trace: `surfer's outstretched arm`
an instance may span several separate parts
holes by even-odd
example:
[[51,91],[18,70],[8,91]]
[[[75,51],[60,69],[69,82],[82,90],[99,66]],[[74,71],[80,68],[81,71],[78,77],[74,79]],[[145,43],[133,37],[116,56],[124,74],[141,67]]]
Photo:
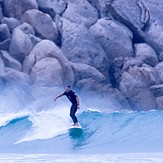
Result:
[[55,101],[59,98],[63,96],[63,94],[62,94],[58,95],[58,96],[54,98],[54,102]]

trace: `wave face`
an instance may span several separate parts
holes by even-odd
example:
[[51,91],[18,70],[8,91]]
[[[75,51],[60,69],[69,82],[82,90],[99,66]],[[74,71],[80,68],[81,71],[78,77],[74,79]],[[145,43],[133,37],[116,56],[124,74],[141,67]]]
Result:
[[36,112],[38,113],[17,113],[1,117],[0,126],[0,153],[70,153],[101,153],[138,152],[163,152],[163,111],[135,112],[126,113],[122,112],[107,113],[103,113],[95,111],[86,111],[77,114],[79,121],[83,128],[83,132],[79,134],[73,134],[68,131],[70,120],[68,110],[62,109],[55,110]]

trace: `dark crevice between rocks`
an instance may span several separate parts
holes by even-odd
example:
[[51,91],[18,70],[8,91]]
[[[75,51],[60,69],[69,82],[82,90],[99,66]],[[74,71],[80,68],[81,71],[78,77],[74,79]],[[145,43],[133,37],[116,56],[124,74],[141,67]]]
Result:
[[60,15],[62,17],[65,12],[66,11],[68,7],[68,3],[66,3],[65,9],[63,11]]
[[51,8],[43,7],[39,7],[39,10],[43,12],[44,13],[48,14],[52,19],[54,19],[56,15],[55,11]]
[[[4,5],[3,0],[0,0],[0,8],[1,6],[3,16],[4,16],[8,17],[5,15],[4,9]],[[1,23],[1,22],[0,21],[0,23]]]
[[107,9],[108,7],[109,12],[113,18],[126,26],[132,31],[133,35],[133,43],[146,43],[148,44],[154,49],[158,56],[163,50],[163,47],[162,47],[155,42],[150,35],[147,34],[138,27],[136,27],[129,21],[124,18],[120,15],[118,13],[110,3],[106,3]]
[[87,0],[89,4],[90,2],[91,6],[93,6],[96,10],[98,14],[98,19],[102,18],[101,17],[100,5],[98,0],[94,1],[95,0],[91,1],[93,0]]
[[55,43],[56,43],[56,44],[60,49],[62,46],[62,35],[58,29],[58,37]]

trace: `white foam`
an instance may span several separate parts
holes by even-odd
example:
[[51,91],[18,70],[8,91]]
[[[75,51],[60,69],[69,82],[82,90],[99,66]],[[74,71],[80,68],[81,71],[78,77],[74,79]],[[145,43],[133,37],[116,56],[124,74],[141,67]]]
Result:
[[25,116],[29,116],[29,113],[27,112],[20,112],[18,113],[9,113],[1,114],[0,117],[0,127],[7,125],[8,123],[14,119],[20,118]]
[[20,143],[26,141],[40,140],[53,138],[54,137],[67,132],[67,129],[70,122],[69,112],[69,108],[67,107],[63,107],[63,106],[58,108],[58,107],[53,110],[47,111],[43,111],[39,113],[37,113],[30,117],[30,119],[32,122],[33,123],[32,128],[27,134],[26,136],[17,142],[15,143]]

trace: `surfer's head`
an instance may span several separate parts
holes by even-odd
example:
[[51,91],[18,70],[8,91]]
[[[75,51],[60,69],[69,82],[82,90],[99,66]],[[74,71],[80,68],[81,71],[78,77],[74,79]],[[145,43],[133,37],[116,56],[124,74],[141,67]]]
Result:
[[66,88],[66,92],[70,92],[71,90],[71,86],[69,84]]

